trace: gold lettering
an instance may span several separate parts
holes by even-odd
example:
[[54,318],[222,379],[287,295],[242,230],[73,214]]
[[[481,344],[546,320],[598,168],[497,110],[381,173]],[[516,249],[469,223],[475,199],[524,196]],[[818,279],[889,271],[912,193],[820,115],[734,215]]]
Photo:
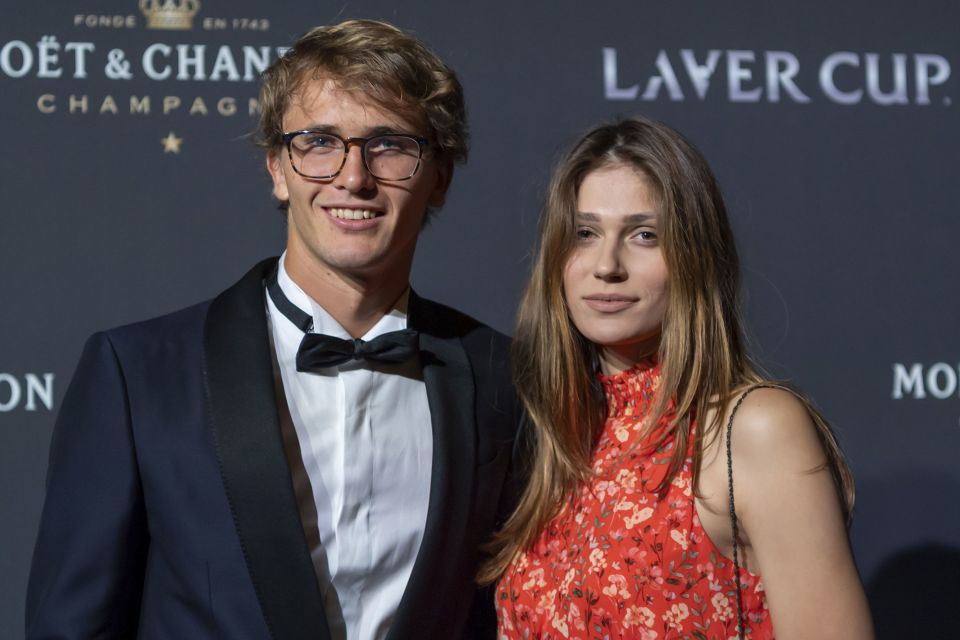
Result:
[[227,20],[222,18],[215,18],[205,17],[202,22],[202,28],[205,30],[225,30],[227,27]]
[[179,108],[181,105],[181,99],[177,96],[165,96],[163,100],[163,114],[168,115],[172,111]]
[[37,107],[40,112],[49,114],[56,112],[55,97],[53,94],[42,94],[37,101]]
[[222,97],[217,104],[217,108],[219,113],[224,116],[231,116],[235,115],[237,111],[235,98],[229,97]]
[[130,114],[140,113],[148,115],[151,109],[150,104],[150,97],[145,95],[142,99],[135,96],[130,96]]
[[121,15],[121,14],[106,15],[94,14],[75,14],[73,18],[73,24],[75,27],[80,26],[84,26],[91,29],[108,28],[118,29],[127,28],[134,28],[136,25],[136,16],[132,14]]
[[114,114],[118,113],[117,105],[115,101],[112,96],[108,95],[104,99],[102,103],[100,108],[99,113],[102,114],[108,111]]
[[192,115],[198,114],[206,116],[208,112],[207,106],[201,97],[196,97],[193,102],[189,111],[189,114]]
[[88,109],[88,95],[83,95],[78,98],[76,95],[71,94],[69,98],[69,113],[72,114],[79,110],[81,114],[86,114]]

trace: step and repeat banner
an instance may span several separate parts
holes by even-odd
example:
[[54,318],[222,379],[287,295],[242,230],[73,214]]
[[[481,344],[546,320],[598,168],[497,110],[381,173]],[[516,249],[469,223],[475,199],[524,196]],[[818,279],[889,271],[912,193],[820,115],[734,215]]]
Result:
[[704,151],[723,185],[745,267],[745,310],[753,353],[771,375],[789,380],[807,392],[835,425],[857,479],[858,498],[851,538],[881,637],[947,637],[956,632],[960,570],[960,268],[960,157],[960,7],[954,1],[738,2],[447,2],[188,0],[79,0],[78,2],[5,3],[0,30],[0,127],[3,131],[0,275],[0,638],[20,638],[27,575],[41,505],[52,424],[86,336],[97,330],[150,317],[211,297],[236,280],[256,260],[282,251],[285,221],[272,199],[263,156],[249,139],[257,110],[258,74],[310,26],[352,18],[386,19],[419,35],[457,70],[466,89],[472,140],[470,162],[458,168],[448,201],[422,236],[412,277],[420,294],[452,304],[509,333],[528,269],[538,213],[551,167],[568,144],[592,124],[618,115],[643,114],[676,126]]

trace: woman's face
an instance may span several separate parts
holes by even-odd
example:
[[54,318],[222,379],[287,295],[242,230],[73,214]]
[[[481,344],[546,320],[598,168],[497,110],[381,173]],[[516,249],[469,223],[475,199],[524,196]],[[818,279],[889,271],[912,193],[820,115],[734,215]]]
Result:
[[604,373],[615,373],[623,370],[656,350],[668,301],[668,273],[659,242],[655,192],[644,173],[625,165],[620,164],[594,169],[584,179],[578,193],[576,211],[576,242],[565,267],[563,281],[565,297],[572,321],[582,334],[601,348],[601,365]]

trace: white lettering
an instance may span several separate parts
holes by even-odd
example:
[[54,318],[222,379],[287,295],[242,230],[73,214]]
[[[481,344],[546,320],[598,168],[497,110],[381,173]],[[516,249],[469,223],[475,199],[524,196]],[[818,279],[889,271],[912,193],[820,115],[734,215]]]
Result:
[[[260,47],[258,52],[256,48],[249,46],[243,46],[244,66],[244,81],[255,81],[264,70],[268,67],[270,60],[270,48],[266,46]],[[615,58],[616,54],[615,50],[611,49],[614,53],[614,66],[616,63]],[[606,61],[604,74],[606,78]],[[606,53],[604,55],[606,59]]]
[[649,80],[642,96],[642,100],[656,100],[661,86],[665,85],[671,100],[676,101],[682,101],[684,97],[678,81],[665,50],[661,50],[658,54],[655,65],[660,74],[652,76]]
[[936,363],[927,370],[926,381],[926,385],[927,389],[931,395],[939,399],[944,399],[952,396],[957,389],[958,380],[956,371],[949,365],[945,363]]
[[768,102],[780,102],[780,87],[797,103],[808,103],[812,100],[797,87],[794,80],[800,69],[799,61],[794,54],[784,51],[770,51],[765,53],[767,94]]
[[[194,80],[201,81],[206,79],[204,64],[205,45],[177,45],[178,61],[178,73],[176,77],[179,80]],[[190,71],[191,67],[193,70],[193,74],[191,78]]]
[[750,90],[744,90],[741,83],[752,80],[752,71],[748,68],[744,68],[740,65],[745,62],[753,63],[755,59],[754,52],[743,50],[729,50],[727,54],[727,68],[729,97],[732,102],[756,102],[760,100],[763,91],[760,87]]
[[79,79],[83,79],[87,77],[86,66],[86,54],[95,50],[94,44],[89,42],[68,42],[64,47],[64,52],[74,52],[74,61],[75,69],[73,77]]
[[894,383],[892,397],[894,399],[902,399],[905,393],[910,394],[917,399],[922,399],[926,397],[923,385],[922,368],[921,364],[917,363],[912,365],[908,371],[903,364],[897,363],[893,365]]
[[172,51],[170,46],[160,43],[155,43],[147,47],[142,57],[142,66],[147,76],[153,80],[165,80],[171,75],[171,68],[169,64],[165,65],[160,71],[156,68],[154,58],[158,53],[167,59]]
[[708,90],[711,78],[715,71],[722,54],[720,50],[712,50],[708,51],[706,63],[702,65],[698,63],[692,50],[686,49],[680,51],[687,74],[691,81],[699,98],[703,101]]
[[6,383],[10,389],[10,396],[7,402],[0,402],[0,412],[8,412],[15,408],[19,403],[22,394],[20,385],[16,378],[10,374],[6,373],[0,373],[0,383]]
[[39,55],[38,62],[38,70],[37,77],[44,78],[59,78],[62,74],[62,69],[56,66],[59,60],[59,55],[60,45],[55,36],[41,36],[41,38],[37,45]]
[[638,84],[625,88],[618,87],[618,76],[617,53],[616,48],[609,48],[605,47],[603,50],[603,66],[605,98],[611,100],[631,100],[635,99],[639,91],[639,86]]
[[846,66],[859,67],[859,58],[854,52],[836,52],[827,57],[821,65],[819,73],[820,86],[829,99],[838,104],[850,105],[859,103],[862,99],[863,89],[858,89],[848,92],[841,91],[836,85],[834,75],[837,68],[842,65]]
[[228,46],[223,45],[219,49],[209,79],[213,81],[220,80],[221,73],[226,72],[228,81],[240,81],[240,76],[232,53]]
[[[941,56],[933,54],[916,54],[915,61],[916,103],[922,105],[930,104],[929,91],[930,85],[941,85],[949,79],[951,72],[950,63]],[[930,68],[934,69],[934,74],[930,75]]]
[[868,95],[876,103],[881,105],[908,104],[907,87],[907,56],[903,54],[893,54],[894,88],[888,93],[884,93],[880,87],[880,68],[879,55],[875,53],[866,53],[865,57],[866,63],[866,78]]
[[[31,71],[33,60],[33,53],[29,46],[25,42],[15,40],[6,43],[0,51],[0,70],[10,77],[18,78],[24,76]],[[14,49],[20,52],[21,61],[19,68],[15,68],[11,61],[11,55]]]
[[25,377],[27,389],[27,398],[25,410],[30,411],[35,411],[37,407],[36,402],[38,397],[47,410],[52,410],[53,402],[53,391],[54,373],[43,373],[43,383],[37,375],[28,373]]

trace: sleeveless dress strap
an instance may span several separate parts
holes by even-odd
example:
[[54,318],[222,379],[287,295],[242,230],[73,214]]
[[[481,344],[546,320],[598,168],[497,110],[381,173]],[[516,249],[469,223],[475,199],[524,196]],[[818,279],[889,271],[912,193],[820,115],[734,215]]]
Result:
[[735,507],[732,459],[732,430],[734,417],[740,406],[746,397],[755,390],[763,388],[780,388],[776,385],[768,384],[756,384],[743,391],[732,408],[726,427],[726,448],[729,501],[728,506],[732,532],[734,575],[736,590],[737,612],[737,628],[739,640],[745,640],[743,608],[740,577],[740,567],[738,550],[739,544],[739,530]]

